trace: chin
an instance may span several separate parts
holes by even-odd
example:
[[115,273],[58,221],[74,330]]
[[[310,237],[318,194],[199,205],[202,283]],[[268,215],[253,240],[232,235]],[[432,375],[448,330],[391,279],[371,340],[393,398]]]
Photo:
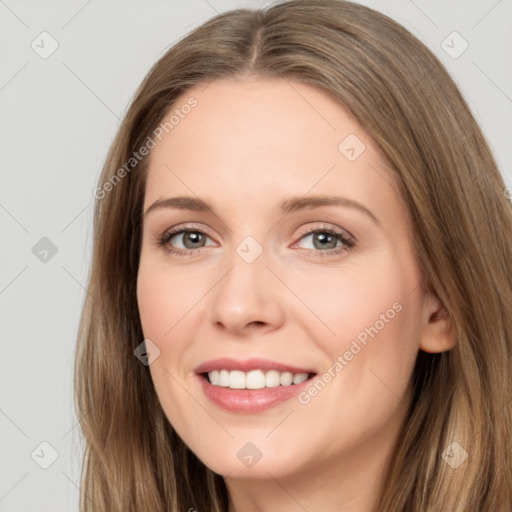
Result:
[[[304,461],[299,461],[297,457],[298,448],[285,452],[278,446],[269,446],[265,449],[260,442],[241,441],[233,438],[228,444],[223,444],[214,452],[202,453],[194,452],[204,465],[214,472],[224,477],[246,479],[255,479],[282,478],[290,476],[300,470],[300,466]],[[268,432],[261,436],[263,437],[268,434]]]

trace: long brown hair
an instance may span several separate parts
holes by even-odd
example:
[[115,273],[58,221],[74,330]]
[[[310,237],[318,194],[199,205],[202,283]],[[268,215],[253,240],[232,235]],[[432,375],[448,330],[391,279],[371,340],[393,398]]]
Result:
[[[148,369],[133,354],[143,339],[136,298],[136,285],[141,237],[141,215],[148,158],[126,165],[147,141],[179,96],[194,85],[247,74],[300,82],[314,86],[340,101],[378,145],[400,183],[400,194],[408,208],[414,227],[414,245],[426,284],[442,301],[456,329],[456,348],[440,354],[419,353],[414,375],[414,399],[389,471],[379,512],[493,512],[512,509],[512,465],[510,461],[512,433],[512,207],[505,194],[505,185],[488,145],[459,90],[437,58],[409,32],[388,17],[364,6],[339,0],[298,0],[276,4],[264,10],[234,10],[214,17],[177,43],[154,65],[138,89],[112,145],[96,191],[93,259],[81,321],[75,363],[76,408],[86,445],[82,469],[80,510],[100,512],[227,511],[227,494],[223,479],[203,465],[174,432],[158,401]],[[456,442],[469,455],[457,469],[445,461]]]

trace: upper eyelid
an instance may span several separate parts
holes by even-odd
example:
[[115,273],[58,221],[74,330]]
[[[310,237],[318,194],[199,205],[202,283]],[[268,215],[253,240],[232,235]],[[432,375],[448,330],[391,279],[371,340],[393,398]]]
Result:
[[301,230],[300,237],[311,234],[316,232],[320,232],[324,231],[331,232],[339,236],[343,237],[347,239],[355,242],[356,239],[347,229],[327,224],[323,221],[321,224],[315,227],[303,228],[305,229]]
[[211,230],[200,226],[192,225],[186,225],[182,227],[179,226],[171,228],[163,232],[162,236],[165,236],[169,234],[175,235],[184,233],[197,231],[203,233],[212,239],[212,236],[210,232]]

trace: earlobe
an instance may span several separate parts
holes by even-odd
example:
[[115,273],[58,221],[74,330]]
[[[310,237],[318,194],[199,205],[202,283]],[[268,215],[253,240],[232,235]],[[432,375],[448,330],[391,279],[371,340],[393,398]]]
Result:
[[432,353],[444,352],[450,350],[455,346],[456,340],[456,336],[455,327],[451,318],[447,311],[439,299],[433,294],[429,294],[425,301],[422,329],[419,348],[425,352]]

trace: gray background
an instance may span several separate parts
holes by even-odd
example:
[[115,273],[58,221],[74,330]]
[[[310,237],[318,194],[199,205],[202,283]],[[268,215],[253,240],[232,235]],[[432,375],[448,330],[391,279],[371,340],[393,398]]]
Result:
[[[2,356],[0,360],[0,511],[78,511],[80,455],[82,448],[72,402],[72,378],[74,346],[90,259],[93,193],[106,153],[134,91],[153,62],[188,31],[219,12],[242,6],[260,7],[270,2],[233,0],[151,1],[78,0],[57,2],[0,0],[1,43],[0,94],[1,120],[0,149],[1,159],[0,218],[2,233],[0,256],[0,316]],[[388,2],[375,0],[360,2],[388,14],[406,27],[437,54],[458,83],[492,147],[508,186],[512,185],[512,0],[435,1],[403,0]],[[30,45],[45,53],[51,48],[51,38],[39,35],[46,30],[58,44],[56,52],[44,59]],[[58,251],[53,255],[44,237],[48,238]],[[470,45],[459,57],[465,41]]]

